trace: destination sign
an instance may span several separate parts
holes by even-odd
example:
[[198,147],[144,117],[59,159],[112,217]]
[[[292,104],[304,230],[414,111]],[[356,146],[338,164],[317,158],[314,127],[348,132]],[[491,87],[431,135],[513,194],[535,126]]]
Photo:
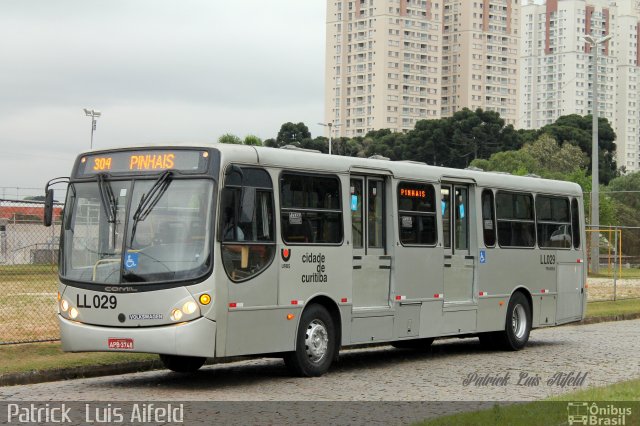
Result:
[[101,173],[124,173],[153,172],[169,170],[188,172],[202,172],[206,171],[208,156],[208,151],[186,150],[142,150],[140,151],[125,151],[87,155],[80,158],[77,170],[77,176],[89,176]]
[[433,185],[405,182],[401,182],[398,186],[399,204],[398,208],[402,211],[435,212],[434,208],[435,192]]

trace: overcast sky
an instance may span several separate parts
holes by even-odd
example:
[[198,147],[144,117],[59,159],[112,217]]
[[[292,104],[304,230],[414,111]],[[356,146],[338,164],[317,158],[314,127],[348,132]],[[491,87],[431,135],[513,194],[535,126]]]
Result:
[[52,177],[69,175],[74,157],[90,145],[90,120],[81,110],[86,107],[102,111],[94,138],[94,148],[181,141],[211,142],[228,132],[241,136],[254,134],[264,139],[275,136],[284,121],[305,122],[314,136],[323,132],[316,123],[323,120],[324,57],[326,0],[56,0],[0,0],[0,198],[4,187],[41,187]]

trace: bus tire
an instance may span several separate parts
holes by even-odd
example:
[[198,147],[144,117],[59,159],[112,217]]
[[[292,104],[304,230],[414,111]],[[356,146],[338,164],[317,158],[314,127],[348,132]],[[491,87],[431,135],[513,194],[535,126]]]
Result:
[[531,308],[527,299],[524,294],[520,292],[516,292],[512,296],[509,302],[506,318],[505,330],[496,335],[496,342],[502,349],[514,351],[523,349],[528,341],[531,329],[531,323],[532,319]]
[[179,356],[175,355],[164,355],[159,355],[160,359],[166,368],[172,371],[180,373],[191,373],[196,371],[204,365],[206,358],[202,357]]
[[395,341],[390,344],[395,348],[402,349],[428,350],[432,344],[435,339],[433,338],[423,338],[419,339],[415,339]]
[[317,377],[327,372],[336,355],[337,347],[335,327],[335,322],[325,307],[318,304],[312,304],[303,311],[296,336],[296,350],[284,354],[284,361],[289,370],[296,376],[309,377]]

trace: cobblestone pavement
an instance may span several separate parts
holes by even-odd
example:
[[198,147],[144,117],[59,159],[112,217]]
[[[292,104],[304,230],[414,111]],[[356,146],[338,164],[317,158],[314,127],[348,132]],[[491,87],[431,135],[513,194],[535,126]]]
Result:
[[[599,386],[640,377],[640,319],[579,326],[568,326],[534,330],[527,348],[519,353],[482,350],[476,339],[448,339],[435,342],[431,352],[422,353],[385,347],[351,350],[341,353],[340,362],[325,376],[317,378],[290,378],[281,359],[261,359],[208,366],[193,375],[184,376],[164,370],[126,375],[0,388],[0,400],[137,401],[168,401],[172,400],[205,401],[517,401],[534,400],[590,386]],[[576,387],[547,383],[557,373],[574,374],[584,378],[584,384]],[[509,377],[504,384],[465,384],[465,379],[474,374],[480,377]],[[528,386],[517,385],[521,374],[528,374]]]

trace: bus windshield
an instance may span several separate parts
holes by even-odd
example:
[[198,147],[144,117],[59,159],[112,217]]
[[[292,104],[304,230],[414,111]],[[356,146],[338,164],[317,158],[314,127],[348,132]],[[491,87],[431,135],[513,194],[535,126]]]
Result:
[[64,223],[61,277],[75,281],[109,284],[153,283],[196,279],[207,272],[211,264],[211,235],[213,188],[213,181],[206,179],[175,179],[167,171],[155,180],[125,180],[109,181],[99,175],[95,181],[72,184],[68,192]]

